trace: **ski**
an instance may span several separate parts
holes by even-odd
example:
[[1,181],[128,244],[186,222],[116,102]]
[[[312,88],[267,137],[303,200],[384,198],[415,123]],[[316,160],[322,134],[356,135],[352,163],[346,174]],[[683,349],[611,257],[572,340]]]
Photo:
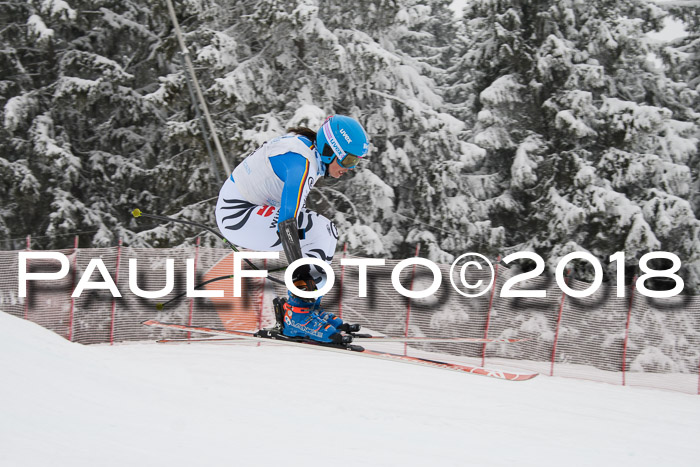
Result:
[[539,373],[521,373],[497,369],[492,369],[481,367],[438,361],[421,357],[409,356],[387,352],[366,350],[358,354],[359,355],[381,359],[442,369],[501,379],[512,381],[525,381],[536,377]]
[[[374,336],[367,334],[349,333],[353,338],[353,342],[393,343],[458,343],[462,342],[471,343],[510,343],[523,342],[530,339],[515,338],[501,339],[475,338],[459,338],[461,337],[447,338],[417,337],[400,337]],[[239,331],[225,331],[238,333],[234,337],[222,339],[203,338],[199,339],[163,339],[158,341],[159,343],[180,342],[193,342],[230,341],[234,340],[242,334],[253,336],[257,333],[248,331]],[[278,338],[284,338],[282,335]],[[268,337],[266,336],[257,336],[260,337]]]
[[233,337],[229,338],[191,338],[171,339],[167,338],[156,341],[158,343],[188,343],[211,342],[219,342],[238,343],[246,341]]
[[371,358],[393,361],[453,371],[490,377],[512,381],[524,381],[536,377],[538,373],[521,373],[439,361],[425,358],[404,355],[381,351],[368,350],[358,345],[351,344],[344,346],[333,344],[325,344],[310,340],[295,340],[287,338],[282,339],[278,333],[271,337],[263,337],[256,333],[250,332],[225,330],[165,323],[154,320],[148,320],[141,323],[145,325],[163,328],[174,329],[191,332],[199,332],[207,334],[235,336],[240,338],[259,341],[263,340],[268,342],[301,347],[311,347],[321,350],[343,352]]
[[529,339],[511,338],[501,339],[479,338],[454,337],[450,338],[418,337],[414,336],[404,337],[373,336],[364,334],[353,334],[353,341],[382,343],[397,342],[402,343],[406,342],[411,343],[457,343],[461,342],[470,343],[509,343],[522,342]]
[[[458,343],[462,342],[469,343],[510,343],[523,342],[530,339],[513,338],[505,339],[471,338],[443,338],[421,337],[400,337],[374,336],[367,334],[362,334],[350,333],[353,337],[353,342],[393,343]],[[164,339],[157,342],[169,342],[173,341],[177,342],[220,341],[231,341],[237,339],[233,336],[232,338],[216,339],[207,338],[203,339]],[[242,333],[247,331],[238,331]]]
[[265,330],[261,330],[256,332],[227,330],[203,327],[189,326],[170,323],[164,323],[154,320],[148,320],[141,323],[145,325],[164,328],[176,329],[191,332],[198,332],[216,335],[225,335],[235,337],[242,339],[250,339],[258,341],[266,341],[290,344],[309,345],[337,350],[363,352],[364,348],[358,345],[350,344],[340,344],[319,342],[309,339],[288,337],[277,333],[270,334]]

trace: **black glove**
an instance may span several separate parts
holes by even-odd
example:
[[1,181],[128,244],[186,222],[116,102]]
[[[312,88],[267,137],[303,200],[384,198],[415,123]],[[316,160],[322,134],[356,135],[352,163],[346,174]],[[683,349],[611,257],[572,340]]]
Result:
[[[295,286],[300,290],[312,292],[317,290],[316,283],[312,277],[310,273],[310,265],[307,264],[299,267],[295,270],[292,276],[292,280]],[[315,299],[304,299],[307,300],[315,301]]]

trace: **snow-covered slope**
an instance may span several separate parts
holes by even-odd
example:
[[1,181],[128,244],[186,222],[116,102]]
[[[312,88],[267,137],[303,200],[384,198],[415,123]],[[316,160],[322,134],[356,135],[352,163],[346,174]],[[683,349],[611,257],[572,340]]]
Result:
[[34,324],[0,312],[0,466],[62,466],[325,465],[481,465],[611,465],[688,466],[700,463],[700,398],[688,395],[545,377],[518,383],[332,353],[276,345],[228,344],[85,346],[70,343]]

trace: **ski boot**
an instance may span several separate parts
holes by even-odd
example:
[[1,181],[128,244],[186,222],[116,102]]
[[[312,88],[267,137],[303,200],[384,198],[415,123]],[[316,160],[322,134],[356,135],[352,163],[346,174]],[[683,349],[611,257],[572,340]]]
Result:
[[287,337],[299,337],[325,343],[344,344],[349,344],[352,340],[352,336],[344,336],[333,326],[322,319],[318,314],[313,311],[313,304],[293,296],[281,305],[284,312],[282,334]]
[[332,313],[324,310],[321,306],[321,296],[316,301],[313,306],[313,310],[324,320],[329,324],[336,328],[339,332],[354,333],[358,332],[362,327],[358,324],[351,324],[343,322],[343,320]]
[[281,334],[284,326],[284,314],[285,312],[283,306],[286,302],[286,299],[282,298],[275,297],[273,300],[273,308],[275,319],[275,324],[271,328],[267,328],[266,331],[277,334]]

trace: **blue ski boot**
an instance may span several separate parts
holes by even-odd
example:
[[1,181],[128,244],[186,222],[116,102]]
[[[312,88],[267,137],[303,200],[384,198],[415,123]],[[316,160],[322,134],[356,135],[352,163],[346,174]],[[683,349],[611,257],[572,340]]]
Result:
[[358,332],[362,327],[358,324],[352,324],[344,323],[342,319],[330,312],[325,311],[321,306],[320,302],[322,297],[319,297],[313,305],[313,310],[324,320],[329,324],[336,328],[337,331],[342,332],[351,333]]
[[344,336],[333,326],[320,317],[313,309],[314,303],[303,300],[290,294],[290,298],[282,306],[284,312],[282,334],[288,337],[298,337],[305,338],[325,343],[346,344],[352,341],[352,336]]

